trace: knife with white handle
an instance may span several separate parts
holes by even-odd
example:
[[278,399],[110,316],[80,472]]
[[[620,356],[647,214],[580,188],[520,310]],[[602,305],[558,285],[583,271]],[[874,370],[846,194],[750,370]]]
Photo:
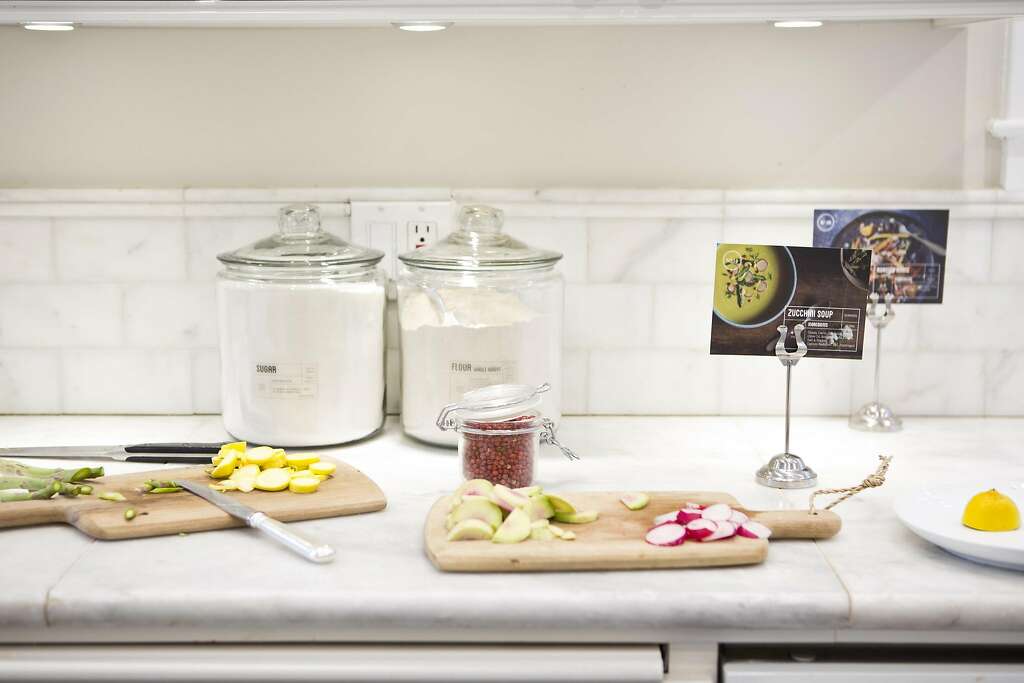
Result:
[[259,531],[271,539],[312,562],[319,563],[328,563],[334,560],[335,552],[332,547],[306,538],[292,529],[287,525],[245,505],[233,498],[210,489],[208,484],[180,480],[176,482],[183,488],[215,505],[229,514],[243,521],[249,526]]
[[217,454],[225,442],[204,443],[188,442],[178,443],[149,443],[125,445],[97,446],[67,446],[45,447],[0,448],[0,457],[16,458],[35,458],[73,460],[95,460],[99,459],[131,462],[209,464],[211,455]]

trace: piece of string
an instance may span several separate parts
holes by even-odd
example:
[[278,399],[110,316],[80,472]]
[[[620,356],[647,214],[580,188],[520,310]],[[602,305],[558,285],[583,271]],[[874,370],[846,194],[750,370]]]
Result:
[[823,508],[824,510],[828,510],[858,493],[867,489],[882,486],[885,481],[885,477],[891,462],[892,456],[879,455],[880,464],[875,472],[866,478],[858,485],[845,488],[821,489],[813,492],[810,497],[809,508],[809,514],[817,514],[815,507],[815,497],[821,495],[844,494]]

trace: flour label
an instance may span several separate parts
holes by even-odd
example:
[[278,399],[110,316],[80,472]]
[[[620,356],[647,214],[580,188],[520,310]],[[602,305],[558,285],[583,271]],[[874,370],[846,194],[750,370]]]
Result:
[[465,393],[477,389],[494,384],[515,383],[517,379],[516,363],[512,361],[470,361],[452,360],[449,364],[449,401],[454,402],[461,400]]
[[315,398],[318,393],[318,366],[314,363],[279,363],[268,361],[256,362],[253,369],[254,392],[256,396],[267,398],[294,399],[299,398]]

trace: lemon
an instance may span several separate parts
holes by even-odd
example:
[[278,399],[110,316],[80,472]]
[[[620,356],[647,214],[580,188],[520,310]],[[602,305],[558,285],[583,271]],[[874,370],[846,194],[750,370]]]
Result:
[[1017,507],[1013,500],[994,489],[978,493],[972,497],[965,507],[962,522],[965,526],[982,531],[1011,531],[1020,528],[1020,515]]

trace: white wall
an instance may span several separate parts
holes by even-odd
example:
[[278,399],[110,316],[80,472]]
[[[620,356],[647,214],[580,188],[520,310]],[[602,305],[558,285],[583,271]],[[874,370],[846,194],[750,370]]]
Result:
[[929,23],[831,24],[814,31],[782,31],[766,26],[591,27],[570,28],[455,28],[439,34],[409,34],[390,29],[81,29],[69,34],[44,34],[0,28],[0,187],[262,187],[335,186],[848,187],[957,188],[963,186],[966,32],[932,28]]

